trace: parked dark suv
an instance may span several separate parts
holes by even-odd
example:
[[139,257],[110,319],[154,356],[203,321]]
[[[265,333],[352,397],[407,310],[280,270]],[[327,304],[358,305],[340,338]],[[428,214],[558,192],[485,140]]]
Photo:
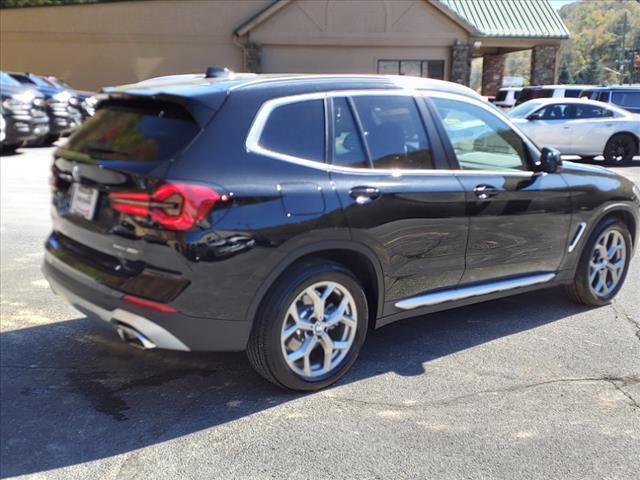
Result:
[[39,139],[45,137],[49,131],[49,118],[45,111],[44,96],[36,90],[22,85],[4,72],[0,71],[0,98],[1,102],[0,111],[2,118],[2,131],[0,135],[0,152],[11,152],[18,148],[26,142]]
[[55,154],[53,166],[53,231],[47,241],[43,270],[53,289],[82,311],[112,323],[124,340],[145,348],[230,351],[246,349],[253,367],[268,380],[292,390],[317,390],[339,379],[355,361],[370,327],[380,327],[396,320],[563,283],[576,301],[593,306],[608,303],[622,286],[637,238],[640,191],[629,181],[603,168],[560,162],[558,152],[537,149],[510,121],[468,88],[442,81],[376,76],[231,76],[187,76],[111,89],[94,114]]

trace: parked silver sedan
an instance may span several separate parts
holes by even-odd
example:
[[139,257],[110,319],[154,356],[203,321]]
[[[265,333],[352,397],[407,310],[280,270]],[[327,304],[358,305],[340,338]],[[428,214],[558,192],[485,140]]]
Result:
[[602,154],[608,165],[621,165],[630,163],[640,150],[640,116],[609,104],[585,99],[553,98],[531,100],[510,111],[508,115],[514,123],[537,144],[553,147],[566,155],[577,155],[589,159]]

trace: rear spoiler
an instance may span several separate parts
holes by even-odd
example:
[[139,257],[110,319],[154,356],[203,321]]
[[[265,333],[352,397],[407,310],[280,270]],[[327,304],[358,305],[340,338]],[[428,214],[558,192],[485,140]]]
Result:
[[155,93],[149,94],[134,92],[118,91],[116,87],[108,87],[102,89],[100,94],[97,95],[98,101],[96,109],[100,107],[100,104],[109,99],[118,100],[149,100],[175,103],[183,107],[189,112],[200,128],[203,128],[208,123],[225,100],[226,96],[220,96],[220,100],[217,105],[205,104],[193,97],[162,93]]

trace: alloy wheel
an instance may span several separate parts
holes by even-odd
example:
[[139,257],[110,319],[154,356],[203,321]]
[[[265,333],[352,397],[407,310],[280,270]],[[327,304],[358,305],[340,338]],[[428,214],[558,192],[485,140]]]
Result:
[[607,297],[618,286],[623,275],[626,261],[626,243],[622,234],[618,230],[612,229],[604,231],[598,238],[594,247],[589,264],[588,277],[589,286],[592,292],[597,296],[601,298]]
[[342,363],[350,352],[357,331],[357,311],[355,302],[352,296],[344,286],[336,282],[325,281],[316,283],[303,290],[294,300],[288,308],[281,330],[281,349],[286,363],[294,373],[306,380],[313,380],[335,371]]

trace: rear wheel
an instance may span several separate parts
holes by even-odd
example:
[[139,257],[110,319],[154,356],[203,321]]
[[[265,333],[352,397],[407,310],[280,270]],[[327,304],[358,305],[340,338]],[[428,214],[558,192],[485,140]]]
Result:
[[616,165],[627,165],[631,163],[633,158],[638,152],[638,147],[634,138],[628,134],[617,134],[610,138],[606,145],[603,153],[606,164],[615,166]]
[[366,336],[368,321],[367,301],[363,289],[351,273],[339,264],[328,262],[311,262],[299,265],[279,280],[263,303],[263,307],[257,316],[247,349],[248,359],[257,372],[273,383],[284,388],[301,391],[312,391],[321,389],[335,382],[347,372],[356,359]]
[[22,145],[22,142],[8,144],[3,142],[4,143],[0,143],[0,152],[5,153],[12,153]]
[[582,253],[573,283],[567,286],[568,295],[576,302],[588,306],[600,306],[609,303],[621,288],[627,274],[632,246],[632,240],[627,226],[618,220],[612,218],[601,223],[591,236]]

